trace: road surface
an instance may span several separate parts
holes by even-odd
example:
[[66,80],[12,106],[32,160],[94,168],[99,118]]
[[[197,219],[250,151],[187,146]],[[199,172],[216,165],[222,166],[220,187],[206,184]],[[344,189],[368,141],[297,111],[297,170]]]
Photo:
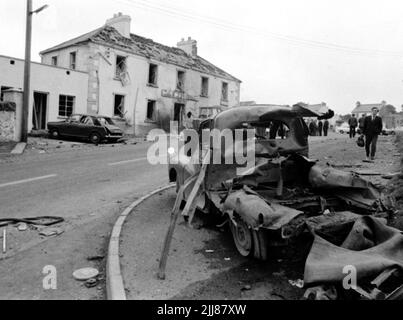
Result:
[[[149,142],[136,145],[109,145],[97,147],[92,146],[51,153],[31,153],[14,161],[0,164],[0,218],[16,218],[43,216],[58,216],[67,219],[62,228],[65,232],[59,237],[48,238],[40,237],[37,231],[18,232],[14,227],[8,227],[7,256],[0,254],[0,271],[2,275],[0,282],[0,299],[92,299],[105,298],[103,283],[97,288],[88,289],[73,279],[71,275],[74,269],[89,266],[103,268],[105,261],[88,261],[87,257],[99,255],[104,256],[110,230],[118,213],[135,199],[158,187],[168,183],[167,170],[165,165],[153,166],[148,163],[146,156]],[[41,273],[46,265],[54,265],[58,271],[58,290],[43,290],[42,281],[45,276]]]

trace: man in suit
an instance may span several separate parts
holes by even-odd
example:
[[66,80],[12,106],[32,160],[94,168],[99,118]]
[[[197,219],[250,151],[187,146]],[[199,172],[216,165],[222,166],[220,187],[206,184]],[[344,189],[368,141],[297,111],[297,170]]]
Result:
[[378,137],[381,133],[383,129],[383,125],[381,117],[378,116],[379,109],[375,107],[372,110],[372,115],[365,118],[363,132],[366,141],[365,145],[367,160],[375,160],[376,149],[377,145]]
[[348,122],[350,129],[349,133],[350,137],[350,139],[353,138],[355,138],[356,133],[356,129],[358,125],[358,122],[356,116],[355,118],[355,114],[353,114],[351,118],[348,121]]
[[324,125],[323,123],[323,128],[324,136],[326,137],[328,136],[328,132],[330,124],[328,120],[325,120]]
[[318,127],[319,136],[322,136],[323,128],[323,123],[324,122],[320,121],[319,120]]

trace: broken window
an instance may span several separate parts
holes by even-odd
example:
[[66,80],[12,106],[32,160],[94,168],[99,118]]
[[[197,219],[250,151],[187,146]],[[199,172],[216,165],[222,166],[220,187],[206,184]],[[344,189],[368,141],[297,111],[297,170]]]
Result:
[[71,69],[75,70],[76,68],[76,52],[71,52],[70,55],[70,69]]
[[185,72],[183,71],[178,71],[177,76],[177,90],[184,91],[185,87]]
[[58,57],[57,56],[53,56],[51,59],[51,63],[53,66],[57,66],[58,64]]
[[149,73],[148,84],[155,85],[157,85],[158,67],[158,66],[154,64],[150,64],[149,69]]
[[228,83],[224,82],[222,84],[222,101],[228,101]]
[[121,95],[115,95],[114,100],[114,116],[123,117],[124,117],[125,111],[124,113],[125,96]]
[[4,92],[7,90],[11,89],[11,87],[1,86],[1,88],[0,101],[4,101]]
[[208,97],[209,85],[209,78],[205,77],[202,77],[201,92],[201,96],[204,97]]
[[121,56],[117,56],[116,59],[116,65],[115,76],[120,79],[123,73],[124,74],[127,70],[126,61],[126,57]]
[[156,101],[152,100],[148,100],[147,111],[147,120],[152,121],[156,121]]
[[74,96],[60,95],[59,98],[59,116],[64,117],[68,117],[72,115],[74,110],[75,101],[75,97]]

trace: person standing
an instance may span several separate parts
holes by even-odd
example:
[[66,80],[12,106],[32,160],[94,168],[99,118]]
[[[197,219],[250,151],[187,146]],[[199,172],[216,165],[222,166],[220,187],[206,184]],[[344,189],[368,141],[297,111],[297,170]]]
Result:
[[349,132],[350,136],[350,140],[352,138],[355,138],[356,133],[356,129],[358,125],[358,122],[356,117],[354,113],[350,119],[349,119],[348,123],[350,128]]
[[366,117],[364,122],[363,133],[365,136],[365,145],[367,161],[371,160],[375,160],[375,156],[376,152],[378,138],[381,133],[383,129],[383,123],[381,117],[378,116],[379,110],[376,106],[372,110],[372,115]]
[[325,120],[324,125],[323,123],[323,128],[324,136],[326,137],[328,136],[328,132],[330,124],[328,120]]
[[315,126],[313,120],[311,120],[309,124],[309,130],[310,136],[314,136],[315,128]]
[[323,128],[323,122],[321,121],[319,121],[318,126],[318,130],[319,136],[322,136]]

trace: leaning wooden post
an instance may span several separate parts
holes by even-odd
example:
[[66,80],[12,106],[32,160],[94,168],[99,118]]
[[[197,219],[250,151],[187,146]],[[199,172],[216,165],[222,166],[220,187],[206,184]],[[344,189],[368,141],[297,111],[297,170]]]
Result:
[[165,280],[166,276],[165,273],[167,261],[169,253],[170,246],[172,241],[173,235],[180,210],[180,206],[184,197],[184,193],[188,186],[197,178],[196,182],[187,200],[186,206],[183,211],[183,215],[187,215],[190,210],[193,206],[194,201],[205,177],[206,171],[210,156],[210,152],[207,152],[205,157],[199,174],[192,177],[188,179],[184,185],[179,190],[175,204],[171,214],[171,219],[169,228],[165,238],[163,249],[161,256],[159,265],[158,278],[161,280]]

